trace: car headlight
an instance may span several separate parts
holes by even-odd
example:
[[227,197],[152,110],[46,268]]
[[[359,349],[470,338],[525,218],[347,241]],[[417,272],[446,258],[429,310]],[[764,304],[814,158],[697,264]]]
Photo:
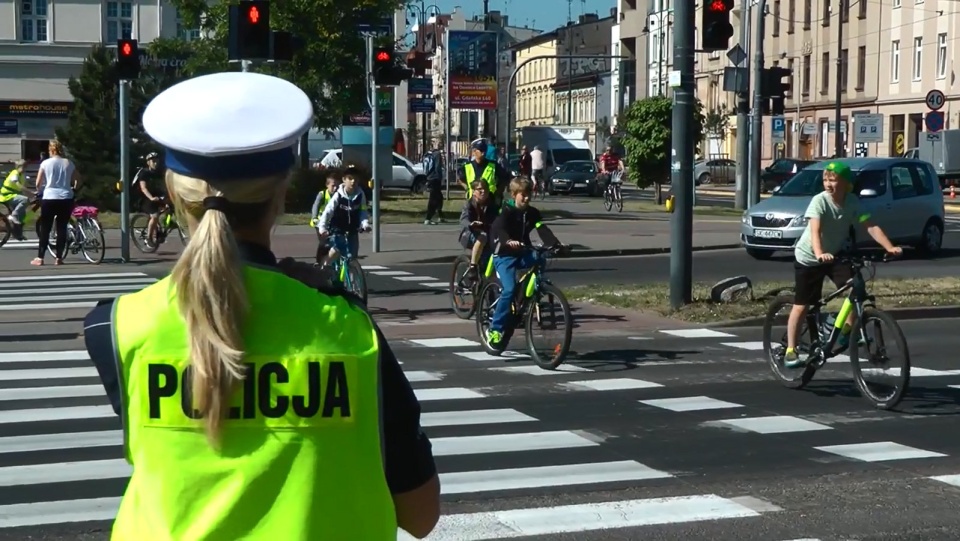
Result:
[[806,216],[801,215],[792,219],[790,223],[790,227],[805,227],[809,220]]
[[741,222],[744,224],[749,224],[749,216],[746,212],[742,214],[741,218]]

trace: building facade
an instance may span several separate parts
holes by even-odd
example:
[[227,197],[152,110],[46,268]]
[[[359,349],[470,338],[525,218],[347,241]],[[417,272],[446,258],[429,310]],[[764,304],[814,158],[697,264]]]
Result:
[[[827,157],[835,154],[838,136],[845,155],[895,156],[917,146],[922,136],[927,108],[924,103],[926,93],[937,88],[946,95],[945,128],[960,126],[960,107],[956,100],[954,58],[958,48],[956,34],[960,17],[960,6],[955,2],[940,0],[892,0],[888,2],[863,2],[816,0],[775,0],[767,20],[764,52],[770,62],[793,69],[793,94],[786,104],[787,139],[783,153],[805,157]],[[880,114],[883,118],[882,140],[865,142],[847,134],[856,134],[855,114]],[[773,159],[779,149],[769,139],[770,120],[766,118],[763,159]],[[840,90],[841,122],[838,130],[835,123],[838,84]]]
[[553,59],[534,59],[538,56],[557,56],[557,31],[552,31],[515,45],[513,49],[516,64],[523,67],[517,72],[515,101],[512,107],[515,121],[513,127],[518,130],[525,126],[550,125],[554,124],[556,105],[553,85],[557,77],[557,62]]
[[149,2],[142,0],[86,2],[62,2],[58,0],[0,0],[0,131],[0,162],[18,159],[37,160],[57,127],[65,125],[67,116],[72,107],[72,99],[67,84],[69,77],[79,75],[83,61],[94,44],[104,43],[110,44],[121,38],[134,38],[145,44],[159,37],[190,36],[191,32],[179,24],[176,9],[164,0]]

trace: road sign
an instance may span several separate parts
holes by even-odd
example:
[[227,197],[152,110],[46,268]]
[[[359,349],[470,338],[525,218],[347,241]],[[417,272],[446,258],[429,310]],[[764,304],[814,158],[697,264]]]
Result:
[[785,118],[782,116],[773,116],[771,119],[771,139],[773,143],[781,143],[785,142]]
[[735,44],[726,54],[727,58],[736,66],[741,67],[741,65],[747,58],[747,54],[744,50],[739,44]]
[[883,120],[884,116],[881,114],[854,114],[855,142],[859,143],[880,142],[883,140]]
[[945,105],[945,96],[942,91],[934,89],[927,93],[925,99],[925,103],[931,111],[938,111]]
[[926,141],[941,141],[942,137],[942,133],[931,133],[929,132],[925,134]]
[[436,99],[432,97],[411,97],[409,100],[409,111],[412,113],[436,113]]
[[418,95],[433,95],[433,80],[430,78],[422,77],[420,78],[412,78],[407,81],[409,94]]
[[936,133],[942,130],[944,126],[944,113],[940,111],[928,111],[924,119],[926,130],[928,132]]

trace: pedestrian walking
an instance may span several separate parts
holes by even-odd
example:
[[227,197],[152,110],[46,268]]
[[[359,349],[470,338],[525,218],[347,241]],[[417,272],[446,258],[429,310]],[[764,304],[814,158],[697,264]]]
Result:
[[50,140],[48,148],[50,157],[42,161],[39,168],[36,184],[36,192],[41,195],[39,244],[37,257],[30,263],[35,266],[43,265],[48,248],[51,231],[56,230],[55,265],[61,265],[67,237],[66,229],[75,204],[75,191],[81,179],[72,161],[63,156],[63,146],[58,140]]

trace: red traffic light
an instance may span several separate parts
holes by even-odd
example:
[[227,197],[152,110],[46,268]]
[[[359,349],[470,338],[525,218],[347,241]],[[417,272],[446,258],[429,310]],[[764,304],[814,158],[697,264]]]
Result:
[[711,0],[707,5],[707,9],[712,12],[719,13],[730,11],[731,5],[725,0]]
[[126,42],[125,44],[124,42],[121,48],[121,52],[122,56],[130,56],[132,52],[132,47],[130,43]]
[[390,62],[392,59],[390,53],[386,51],[378,51],[375,56],[375,60],[378,62]]
[[248,17],[249,21],[253,24],[257,24],[260,19],[260,12],[256,6],[251,6],[248,12]]

